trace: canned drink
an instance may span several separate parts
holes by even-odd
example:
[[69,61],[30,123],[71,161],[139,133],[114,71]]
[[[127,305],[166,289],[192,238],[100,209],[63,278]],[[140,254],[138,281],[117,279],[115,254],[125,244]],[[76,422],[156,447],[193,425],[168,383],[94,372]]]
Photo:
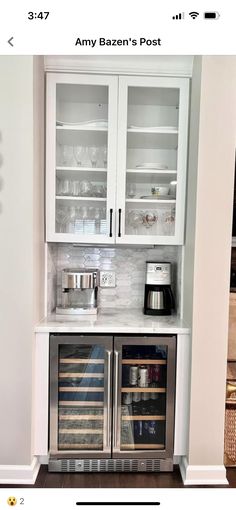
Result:
[[138,366],[136,365],[132,366],[131,365],[129,372],[129,382],[131,386],[136,386],[138,383]]
[[140,421],[136,421],[134,424],[134,429],[135,435],[137,438],[137,436],[141,437],[143,434],[143,423],[140,419]]
[[143,365],[141,365],[138,369],[138,386],[141,387],[148,387],[148,370],[147,366]]
[[126,392],[128,393],[124,393],[123,396],[123,404],[128,405],[132,403],[132,393],[130,392]]
[[[158,393],[156,392],[152,392],[151,395],[151,397],[149,397],[153,400],[156,400],[158,397]],[[158,385],[157,383],[153,382],[151,385],[152,388],[156,388]]]
[[153,365],[152,370],[152,381],[156,382],[160,382],[161,376],[161,366],[159,365]]
[[141,393],[139,392],[135,392],[132,394],[132,398],[133,402],[140,402],[141,400]]
[[150,384],[152,382],[153,378],[153,367],[152,365],[148,365],[148,383]]
[[148,424],[148,433],[151,435],[155,435],[156,433],[156,422],[154,421],[149,421]]

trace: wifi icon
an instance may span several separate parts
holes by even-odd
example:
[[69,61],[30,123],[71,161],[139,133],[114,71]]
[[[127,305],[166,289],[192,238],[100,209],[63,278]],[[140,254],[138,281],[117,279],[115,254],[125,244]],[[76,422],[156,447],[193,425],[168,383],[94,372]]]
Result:
[[189,17],[190,15],[192,19],[196,19],[198,17],[199,13],[195,11],[193,11],[189,13]]

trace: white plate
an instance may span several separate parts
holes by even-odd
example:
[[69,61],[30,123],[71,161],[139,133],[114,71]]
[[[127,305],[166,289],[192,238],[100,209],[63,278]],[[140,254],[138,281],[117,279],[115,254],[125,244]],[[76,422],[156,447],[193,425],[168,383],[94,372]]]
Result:
[[169,200],[174,199],[174,197],[170,195],[150,195],[146,196],[140,196],[140,199],[150,199],[159,201],[160,200]]
[[156,163],[142,163],[144,164],[136,165],[136,168],[141,169],[148,169],[163,170],[167,170],[169,166]]
[[80,122],[65,122],[58,120],[56,121],[56,125],[59,126],[94,126],[94,127],[98,126],[103,127],[107,127],[108,125],[108,121],[105,119],[97,119],[93,120]]
[[129,124],[128,129],[135,129],[144,130],[148,129],[153,130],[157,130],[174,131],[172,130],[177,131],[177,127],[175,126],[144,126],[130,125]]

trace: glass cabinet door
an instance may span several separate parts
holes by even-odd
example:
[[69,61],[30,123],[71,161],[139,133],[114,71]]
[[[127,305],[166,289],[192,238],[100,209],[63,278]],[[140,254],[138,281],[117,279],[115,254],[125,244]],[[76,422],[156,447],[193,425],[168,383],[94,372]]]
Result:
[[119,194],[118,203],[119,213],[118,242],[143,243],[183,243],[185,186],[187,143],[188,80],[159,78],[121,77],[119,83],[119,126],[117,190]]
[[68,338],[66,343],[51,336],[51,397],[50,420],[50,433],[51,453],[65,454],[69,455],[74,452],[90,453],[100,452],[100,456],[104,452],[110,453],[110,407],[111,351],[102,344],[95,342],[91,339],[83,343],[74,343]]
[[113,216],[115,195],[114,176],[116,168],[116,144],[117,98],[116,94],[117,82],[117,77],[106,78],[106,77],[66,75],[50,75],[48,79],[47,104],[47,157],[48,191],[50,198],[47,209],[48,219],[48,232],[51,240],[98,242],[104,240],[108,242],[113,242]]
[[175,349],[175,337],[167,340],[148,339],[146,344],[141,339],[134,339],[129,342],[116,340],[115,356],[117,361],[116,368],[116,387],[115,391],[117,412],[114,408],[115,418],[114,422],[115,452],[125,456],[129,452],[133,452],[138,456],[159,456],[160,452],[164,455],[173,449],[174,407],[175,361],[174,357]]

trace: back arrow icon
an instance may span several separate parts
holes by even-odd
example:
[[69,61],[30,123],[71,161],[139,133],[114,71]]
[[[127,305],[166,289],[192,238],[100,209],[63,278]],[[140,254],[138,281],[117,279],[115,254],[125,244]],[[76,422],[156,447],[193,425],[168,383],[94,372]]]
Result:
[[8,40],[9,46],[10,44],[13,48],[14,45],[12,44],[13,36]]

